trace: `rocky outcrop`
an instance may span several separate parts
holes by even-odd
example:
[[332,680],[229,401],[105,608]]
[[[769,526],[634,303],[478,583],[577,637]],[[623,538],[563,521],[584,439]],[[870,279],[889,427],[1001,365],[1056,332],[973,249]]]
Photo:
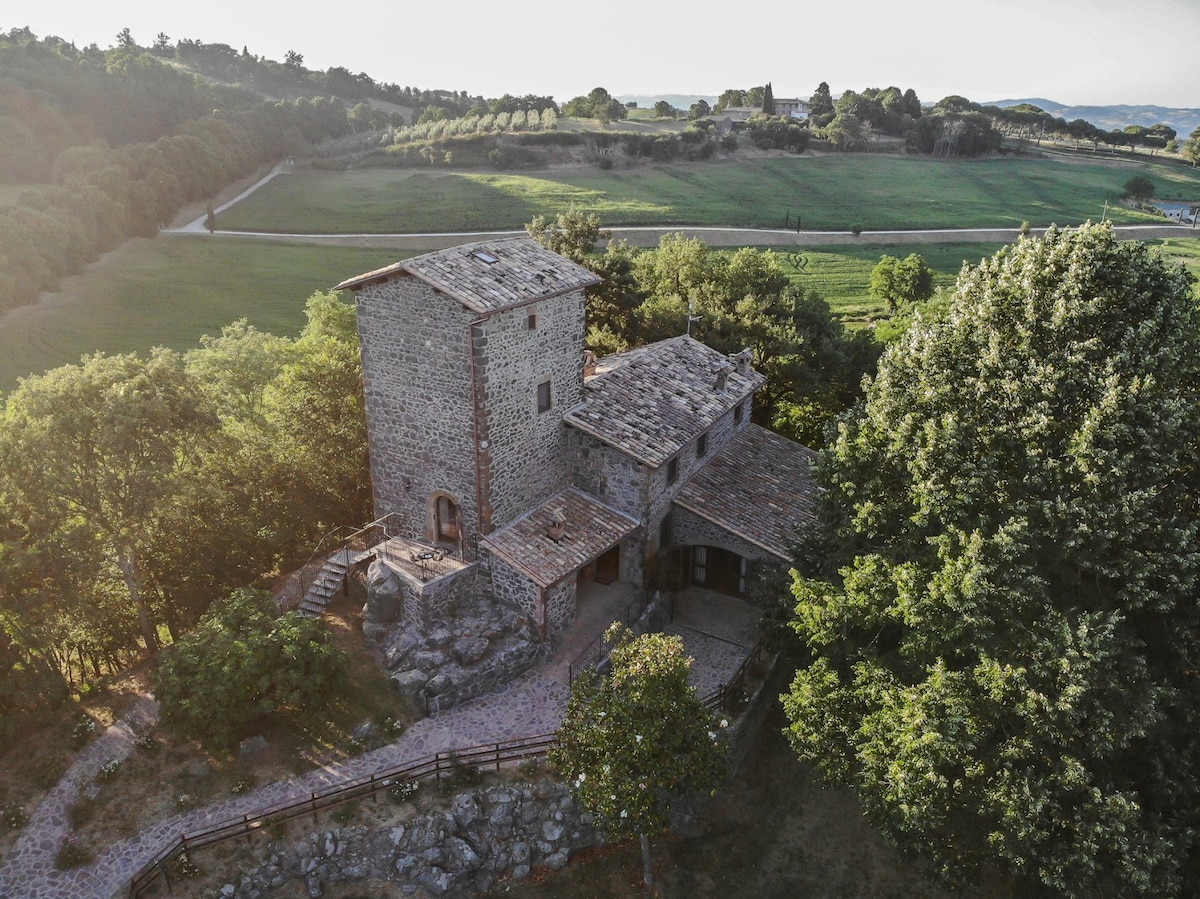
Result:
[[535,865],[561,870],[576,850],[604,843],[590,816],[572,798],[567,785],[548,782],[487,787],[460,793],[444,809],[422,812],[408,802],[399,807],[395,819],[379,825],[347,825],[323,831],[313,831],[289,841],[266,842],[258,865],[220,890],[227,899],[265,899],[290,882],[303,882],[310,896],[322,896],[323,886],[330,882],[387,881],[397,885],[394,895],[457,896],[488,889],[500,878],[524,879]]
[[375,561],[368,571],[368,598],[364,611],[364,635],[378,643],[394,684],[418,714],[433,713],[475,697],[508,682],[528,670],[548,646],[540,643],[532,622],[512,608],[483,596],[462,597],[450,614],[430,620],[430,616],[410,613],[404,605],[419,600],[405,595],[401,578],[386,563]]

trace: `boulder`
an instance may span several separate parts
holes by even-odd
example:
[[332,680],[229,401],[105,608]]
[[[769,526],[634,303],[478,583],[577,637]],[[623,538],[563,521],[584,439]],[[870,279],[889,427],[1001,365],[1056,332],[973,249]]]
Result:
[[454,643],[451,651],[455,659],[463,666],[471,666],[478,662],[486,656],[489,646],[488,640],[483,637],[464,636]]
[[240,741],[238,752],[239,758],[246,758],[260,753],[266,749],[269,744],[265,737],[257,735]]

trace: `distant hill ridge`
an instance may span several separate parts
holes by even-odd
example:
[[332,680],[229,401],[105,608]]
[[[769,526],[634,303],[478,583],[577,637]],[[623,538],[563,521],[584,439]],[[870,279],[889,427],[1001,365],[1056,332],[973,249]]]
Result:
[[1036,106],[1056,117],[1060,117],[1069,122],[1078,119],[1083,119],[1104,130],[1120,129],[1130,125],[1139,125],[1147,127],[1160,123],[1167,124],[1177,131],[1179,140],[1186,139],[1200,124],[1200,108],[1173,108],[1151,105],[1069,106],[1043,98],[1025,98],[982,102],[986,106],[991,105],[1004,108],[1025,104]]

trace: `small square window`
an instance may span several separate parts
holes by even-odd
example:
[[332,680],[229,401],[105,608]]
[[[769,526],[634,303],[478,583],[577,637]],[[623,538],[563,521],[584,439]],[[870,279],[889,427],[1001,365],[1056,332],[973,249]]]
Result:
[[549,410],[552,406],[551,385],[551,381],[548,379],[537,384],[537,409],[538,413],[543,413]]
[[735,425],[741,424],[744,412],[744,404],[738,404],[734,410],[733,420]]
[[707,452],[707,433],[701,434],[697,440],[696,447],[696,458],[703,458]]
[[678,457],[671,459],[668,464],[667,471],[667,481],[669,485],[675,483],[678,477]]

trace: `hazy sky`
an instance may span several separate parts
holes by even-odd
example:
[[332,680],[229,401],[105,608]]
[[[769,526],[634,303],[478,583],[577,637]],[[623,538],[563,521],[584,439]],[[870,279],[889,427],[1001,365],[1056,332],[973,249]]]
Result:
[[828,81],[835,97],[844,90],[894,85],[914,89],[925,103],[953,93],[978,101],[1039,96],[1069,105],[1149,104],[1200,108],[1200,0],[823,0],[809,3],[616,0],[571,3],[560,0],[417,2],[354,0],[343,3],[200,0],[164,3],[159,0],[5,0],[0,7],[0,31],[27,25],[37,34],[108,47],[123,26],[145,47],[159,34],[225,44],[279,61],[289,49],[299,52],[310,70],[341,66],[384,82],[481,94],[550,94],[562,101],[601,85],[614,94],[718,94],[726,88],[772,83],[776,97],[809,96],[820,81]]

